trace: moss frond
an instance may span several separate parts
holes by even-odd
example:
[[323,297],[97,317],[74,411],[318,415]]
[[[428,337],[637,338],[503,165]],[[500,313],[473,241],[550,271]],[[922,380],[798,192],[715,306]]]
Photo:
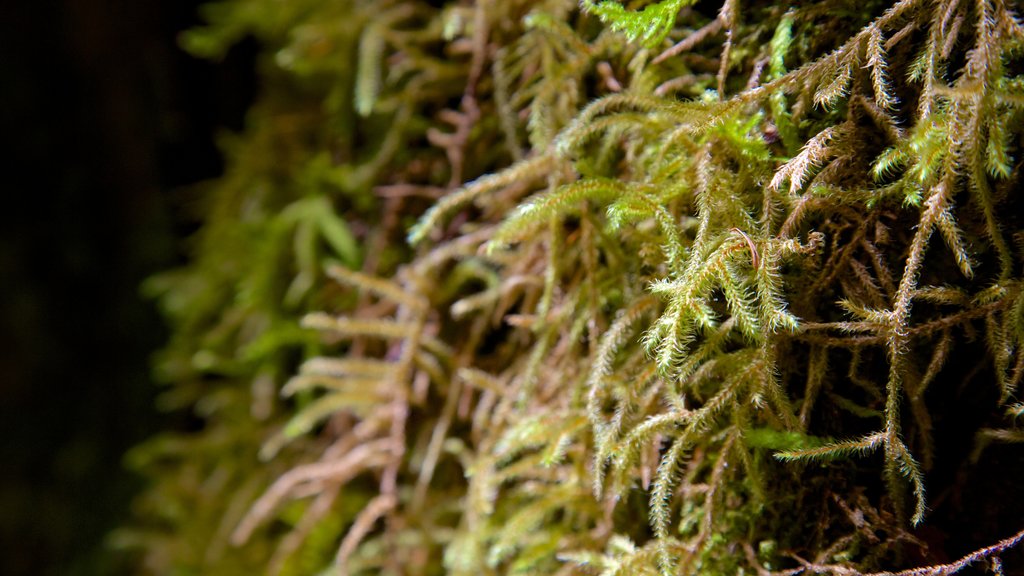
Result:
[[[135,458],[144,469],[169,460],[193,465],[155,483],[181,510],[219,499],[217,522],[179,518],[176,525],[197,526],[223,557],[183,545],[182,561],[151,539],[158,572],[249,573],[269,562],[284,575],[308,566],[351,573],[570,574],[894,573],[928,552],[908,530],[926,519],[926,490],[943,493],[942,457],[963,410],[975,410],[976,465],[985,444],[1020,441],[1020,382],[1024,377],[1024,298],[1019,203],[1023,29],[1011,3],[944,1],[766,3],[727,1],[711,7],[687,0],[420,2],[227,0],[208,28],[185,37],[195,51],[213,55],[250,33],[273,51],[278,88],[258,108],[213,199],[194,265],[149,283],[178,333],[160,369],[175,385],[172,401],[199,410],[205,427],[194,439],[168,441]],[[969,370],[970,387],[952,383]]]

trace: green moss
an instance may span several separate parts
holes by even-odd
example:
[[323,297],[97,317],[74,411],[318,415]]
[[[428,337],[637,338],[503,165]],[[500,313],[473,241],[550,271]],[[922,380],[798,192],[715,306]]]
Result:
[[[146,570],[156,573],[328,572],[406,574],[736,574],[801,568],[859,573],[939,560],[912,531],[928,521],[927,476],[946,447],[935,442],[939,426],[987,441],[1020,441],[1016,392],[1024,372],[1019,200],[1021,26],[1005,2],[726,3],[713,14],[680,2],[479,1],[475,3],[233,1],[211,5],[208,27],[185,36],[188,48],[211,57],[248,33],[264,43],[266,86],[245,133],[233,140],[226,177],[211,187],[191,266],[150,282],[177,332],[159,369],[169,379],[168,405],[197,409],[203,430],[139,447],[136,459],[155,479],[125,540],[144,550]],[[971,422],[928,398],[955,389],[948,364],[965,351],[977,354],[988,404]],[[975,558],[997,555],[1016,543],[1007,541]]]

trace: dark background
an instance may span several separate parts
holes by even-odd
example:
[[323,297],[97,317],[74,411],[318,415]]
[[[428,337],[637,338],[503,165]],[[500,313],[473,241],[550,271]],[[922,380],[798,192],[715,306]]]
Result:
[[219,64],[196,60],[177,48],[178,32],[198,23],[196,0],[33,0],[0,2],[0,133],[3,139],[0,222],[0,575],[115,574],[131,571],[128,563],[109,552],[104,539],[126,516],[141,481],[123,468],[123,452],[162,427],[178,425],[152,407],[158,388],[150,379],[150,357],[167,335],[153,304],[139,297],[139,284],[148,275],[181,262],[180,241],[195,225],[182,216],[180,199],[189,185],[218,175],[223,167],[213,139],[220,129],[239,130],[255,90],[252,47],[238,49]]

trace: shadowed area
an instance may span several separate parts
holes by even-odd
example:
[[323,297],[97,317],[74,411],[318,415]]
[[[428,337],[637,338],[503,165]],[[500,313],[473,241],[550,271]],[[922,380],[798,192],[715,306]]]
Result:
[[0,125],[6,141],[4,207],[0,232],[0,460],[0,574],[110,574],[126,572],[103,543],[107,533],[121,523],[141,482],[122,468],[122,452],[161,428],[177,424],[154,410],[156,387],[150,380],[149,356],[166,340],[165,330],[151,303],[141,300],[138,287],[143,278],[176,262],[178,241],[192,226],[177,213],[185,186],[220,174],[222,164],[212,139],[219,128],[238,129],[254,88],[252,53],[242,48],[218,65],[193,59],[176,48],[177,32],[194,24],[197,2],[108,0],[7,2],[0,9]]

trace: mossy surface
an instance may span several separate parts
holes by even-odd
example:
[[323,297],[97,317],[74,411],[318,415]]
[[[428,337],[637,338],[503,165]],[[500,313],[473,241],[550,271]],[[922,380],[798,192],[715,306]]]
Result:
[[[155,480],[119,541],[143,551],[145,570],[152,573],[401,574],[858,574],[931,565],[935,574],[961,571],[968,563],[941,566],[977,547],[966,540],[1013,536],[1024,524],[1002,521],[972,534],[929,523],[931,508],[949,523],[958,493],[988,489],[973,474],[992,444],[1021,442],[1019,384],[1024,372],[1024,294],[1019,182],[1024,79],[1020,76],[1024,34],[1013,3],[993,1],[738,3],[482,0],[475,2],[229,0],[207,6],[209,26],[184,36],[186,48],[210,57],[250,34],[264,45],[263,92],[244,133],[225,143],[230,169],[207,193],[192,265],[150,281],[176,332],[158,370],[168,381],[167,406],[196,411],[202,430],[155,439],[132,456]],[[967,557],[975,566],[1024,565],[1008,539]]]

